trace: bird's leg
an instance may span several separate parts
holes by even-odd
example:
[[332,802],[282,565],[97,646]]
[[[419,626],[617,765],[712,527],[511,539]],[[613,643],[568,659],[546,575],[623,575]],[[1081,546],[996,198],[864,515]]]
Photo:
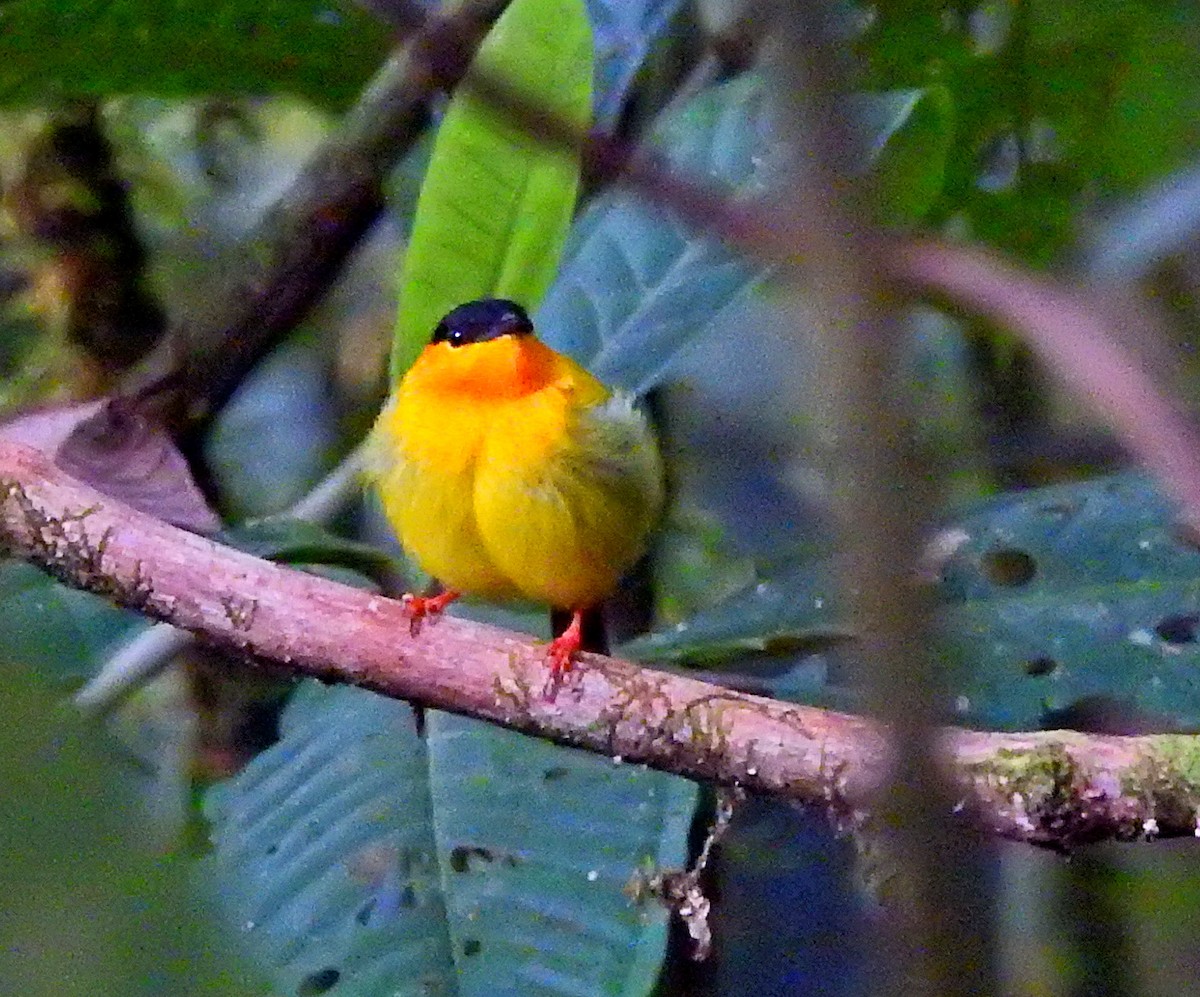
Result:
[[570,624],[561,634],[553,639],[547,647],[546,660],[551,672],[545,691],[547,697],[553,699],[561,685],[564,676],[573,669],[573,656],[582,649],[583,610],[573,610]]
[[406,593],[401,598],[402,605],[410,619],[410,634],[415,637],[419,632],[422,622],[427,618],[436,618],[453,602],[461,596],[461,592],[451,589],[447,589],[435,595],[429,596],[423,596]]

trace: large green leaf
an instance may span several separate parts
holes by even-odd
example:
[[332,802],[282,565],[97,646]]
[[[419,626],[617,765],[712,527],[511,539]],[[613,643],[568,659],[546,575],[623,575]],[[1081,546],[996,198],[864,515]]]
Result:
[[[938,616],[952,707],[964,721],[991,727],[1023,729],[1042,726],[1089,704],[1109,703],[1165,726],[1200,727],[1200,552],[1177,536],[1169,504],[1146,478],[1131,474],[1019,493],[992,500],[946,529],[943,540],[955,548],[943,565],[938,593],[943,604]],[[824,564],[809,562],[779,571],[675,627],[631,641],[622,651],[645,660],[723,662],[738,673],[747,653],[833,646],[844,632],[841,613]],[[824,663],[782,683],[801,698],[825,703],[830,697],[813,679],[824,673]]]
[[[569,238],[561,275],[552,285],[536,318],[539,335],[557,349],[569,353],[606,381],[642,394],[671,376],[673,362],[706,331],[730,315],[765,276],[764,269],[706,233],[634,195],[616,191],[599,199],[580,219]],[[780,149],[766,86],[757,74],[747,74],[703,92],[656,128],[651,140],[665,151],[671,166],[683,174],[720,185],[733,197],[763,192]],[[941,189],[951,129],[949,99],[944,91],[934,88],[885,94],[856,94],[849,107],[859,126],[858,162],[880,190],[882,210],[888,219],[907,220],[924,214]],[[744,342],[738,349],[753,352]]]
[[209,94],[260,96],[293,93],[333,107],[347,104],[386,55],[388,44],[387,30],[361,7],[341,0],[225,0],[203,4],[166,4],[150,0],[8,0],[0,13],[0,104],[43,106],[49,98],[138,94],[177,98]]
[[695,785],[682,779],[529,738],[449,714],[431,712],[428,722],[431,785],[438,849],[462,993],[474,995],[637,995],[652,990],[666,947],[667,918],[659,905],[635,906],[623,892],[641,866],[680,867],[686,859],[688,830],[696,798]]
[[[423,184],[401,278],[400,306],[392,359],[393,378],[403,374],[445,312],[466,301],[489,296],[509,297],[531,308],[538,304],[554,276],[574,208],[579,176],[578,154],[540,142],[471,94],[469,87],[458,90],[439,128],[429,168]],[[557,113],[582,128],[590,121],[592,85],[592,35],[582,0],[514,0],[487,36],[476,57],[476,65],[507,80],[524,97]]]
[[477,722],[433,712],[426,714],[427,740],[419,734],[411,707],[360,690],[308,684],[285,711],[281,740],[234,779],[212,791],[207,805],[216,844],[209,871],[226,913],[281,993],[316,994],[331,990],[356,997],[399,994],[518,995],[640,995],[652,990],[665,949],[666,913],[656,906],[635,907],[621,889],[645,862],[677,866],[684,858],[696,787],[683,780],[539,742]]
[[284,714],[280,742],[255,758],[239,776],[209,792],[206,809],[213,827],[212,883],[225,913],[280,994],[319,994],[331,989],[358,996],[456,994],[433,836],[424,747],[409,706],[348,687],[325,690],[312,683],[303,687]]

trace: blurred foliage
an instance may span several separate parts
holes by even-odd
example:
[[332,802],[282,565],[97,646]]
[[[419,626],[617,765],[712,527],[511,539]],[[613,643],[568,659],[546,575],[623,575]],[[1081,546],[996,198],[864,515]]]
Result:
[[[851,631],[831,587],[825,487],[813,465],[838,432],[820,408],[816,356],[789,331],[772,274],[646,201],[616,189],[591,191],[568,232],[574,170],[529,193],[532,160],[555,158],[457,101],[392,178],[389,219],[316,315],[248,379],[202,444],[205,477],[229,525],[221,538],[263,556],[386,581],[404,562],[355,538],[360,519],[344,515],[331,530],[276,519],[359,438],[380,399],[398,289],[394,262],[402,233],[415,233],[407,267],[438,286],[430,301],[401,313],[409,352],[428,334],[429,316],[486,285],[536,302],[540,334],[611,382],[650,396],[670,466],[674,503],[650,562],[660,625],[625,649],[799,701],[854,706],[839,664]],[[205,878],[216,910],[278,994],[651,993],[668,944],[662,910],[632,906],[620,890],[643,863],[683,863],[696,790],[685,783],[357,692],[303,687],[283,713],[281,739],[207,797]],[[1063,264],[1084,245],[1104,279],[1132,281],[1171,267],[1180,338],[1195,347],[1195,171],[1200,139],[1200,11],[1182,2],[994,0],[976,5],[888,1],[836,9],[833,34],[854,60],[854,90],[842,104],[857,138],[847,156],[882,225],[980,240],[1038,267]],[[1173,530],[1170,506],[1144,477],[1125,474],[995,496],[997,440],[997,385],[1021,383],[1021,367],[1005,344],[985,350],[961,318],[925,307],[908,315],[910,384],[921,444],[945,473],[953,503],[928,557],[954,716],[1005,729],[1065,724],[1124,732],[1199,725],[1200,554]],[[33,136],[67,99],[94,99],[149,257],[150,286],[176,319],[203,311],[215,277],[387,54],[388,33],[354,2],[173,5],[11,0],[0,6],[0,157],[5,177],[19,176]],[[87,680],[144,621],[9,563],[0,572],[7,658],[0,677],[13,731],[0,770],[14,784],[3,833],[8,895],[24,899],[4,916],[3,987],[22,993],[218,993],[206,974],[229,956],[200,954],[180,911],[193,905],[177,861],[145,864],[127,830],[159,787],[195,783],[174,699],[148,690],[119,722],[145,733],[136,776],[103,762],[104,738],[54,713],[45,692]],[[675,168],[744,199],[772,192],[780,152],[767,73],[726,74],[674,106],[670,89],[736,20],[705,21],[677,0],[586,0],[596,69],[573,55],[589,33],[575,4],[540,2],[490,55],[579,119],[649,137]],[[689,992],[859,992],[863,980],[828,931],[828,917],[855,930],[859,905],[818,901],[845,885],[845,869],[782,813],[755,813],[729,843],[717,905],[719,966]],[[1039,887],[1014,887],[1008,905],[1041,926],[1117,917],[1130,899],[1140,974],[1185,963],[1192,866],[1189,853],[1171,857],[1175,886],[1149,868],[1087,886],[1116,898],[1092,912],[1037,911]],[[18,246],[10,223],[0,258],[0,367],[4,398],[80,392],[62,341],[40,331],[33,294],[39,261]],[[1097,978],[1080,968],[1081,930],[1022,935],[1012,924],[1014,981],[1042,991]],[[1068,410],[1027,383],[1008,397],[1052,443],[1083,430]],[[540,631],[546,618],[531,608],[466,606],[463,613]],[[1068,449],[1042,458],[1056,477],[1074,479],[1095,469]],[[443,189],[437,210],[416,204],[425,177]],[[516,258],[537,260],[513,284],[495,281]],[[525,197],[525,210],[502,217],[495,203]],[[1180,971],[1169,989],[1180,993],[1195,977]],[[239,725],[197,709],[201,723]]]
[[196,913],[189,887],[190,869],[183,856],[154,854],[154,842],[144,831],[143,804],[124,782],[121,770],[79,718],[61,709],[45,680],[8,654],[0,664],[0,696],[7,718],[0,734],[0,796],[6,803],[0,827],[0,884],[7,898],[0,915],[0,979],[9,993],[33,997],[200,995],[242,997],[263,992],[260,985],[242,971],[231,947],[223,943]]
[[267,3],[236,0],[197,7],[130,0],[87,0],[66,3],[55,0],[9,0],[3,6],[3,59],[0,71],[0,103],[12,106],[42,106],[53,99],[135,93],[168,98],[184,98],[202,94],[249,97],[288,94],[304,97],[324,106],[346,107],[387,52],[387,30],[359,6],[340,0],[273,0]]

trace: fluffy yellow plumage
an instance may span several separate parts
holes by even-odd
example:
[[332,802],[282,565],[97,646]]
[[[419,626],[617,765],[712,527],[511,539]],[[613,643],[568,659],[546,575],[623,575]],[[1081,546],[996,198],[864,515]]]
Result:
[[[489,299],[460,306],[448,315],[382,411],[374,431],[372,470],[387,515],[407,551],[448,589],[496,600],[524,597],[574,612],[591,606],[607,596],[641,552],[663,502],[662,467],[652,432],[628,396],[613,392],[577,364],[537,340],[525,312],[512,302]],[[559,668],[566,667],[573,647],[555,643],[550,654]]]

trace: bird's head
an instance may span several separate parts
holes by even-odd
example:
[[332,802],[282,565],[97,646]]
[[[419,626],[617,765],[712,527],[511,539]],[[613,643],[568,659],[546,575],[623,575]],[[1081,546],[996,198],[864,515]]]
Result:
[[555,353],[535,339],[532,321],[522,306],[508,299],[487,298],[468,302],[453,309],[435,327],[431,339],[407,376],[419,383],[424,390],[481,397],[509,398],[539,390],[555,376]]

